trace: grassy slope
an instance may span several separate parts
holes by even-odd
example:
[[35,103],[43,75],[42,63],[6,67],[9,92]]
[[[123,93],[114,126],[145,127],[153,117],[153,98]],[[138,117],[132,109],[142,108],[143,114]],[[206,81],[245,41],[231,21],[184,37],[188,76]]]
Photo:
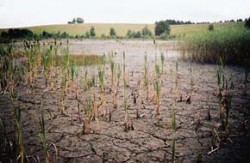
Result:
[[[67,32],[70,36],[82,35],[89,31],[92,25],[94,27],[97,35],[97,37],[99,37],[103,34],[107,36],[109,35],[110,28],[113,27],[115,30],[118,36],[125,36],[128,30],[136,31],[140,31],[146,26],[154,33],[155,24],[113,24],[97,23],[93,24],[89,23],[84,23],[86,24],[75,24],[53,25],[46,25],[42,26],[26,27],[29,29],[33,32],[39,35],[42,31],[46,31],[50,33],[57,33],[58,31],[63,32]],[[171,35],[176,35],[174,36],[180,37],[194,34],[199,32],[203,32],[207,31],[208,27],[208,24],[190,24],[186,25],[172,25],[170,26],[171,30]],[[233,26],[237,26],[239,24],[235,23],[224,23],[222,24],[218,23],[213,25],[215,29],[225,28],[229,28]],[[0,32],[4,30],[7,30],[5,29],[0,29]]]
[[[154,34],[154,30],[155,26],[154,24],[100,24],[96,23],[98,24],[81,24],[51,25],[41,26],[31,27],[27,28],[29,29],[33,32],[38,34],[44,31],[57,33],[59,30],[62,34],[62,32],[66,31],[69,35],[74,36],[78,34],[78,35],[82,35],[89,31],[92,25],[94,27],[97,35],[99,37],[103,34],[108,36],[109,34],[110,29],[112,26],[115,30],[118,36],[125,36],[128,30],[137,31],[141,31],[145,26],[146,25]],[[200,31],[206,30],[208,25],[206,24],[193,24],[189,25],[171,25],[171,33],[172,35],[181,36],[192,33]]]
[[61,33],[65,31],[66,32],[70,35],[73,36],[78,35],[82,35],[86,33],[86,32],[90,30],[90,29],[92,25],[95,29],[97,37],[99,37],[103,34],[107,36],[109,35],[110,28],[113,27],[115,30],[118,36],[125,36],[128,30],[138,31],[145,27],[146,26],[152,31],[154,31],[154,25],[152,24],[102,24],[97,23],[93,24],[77,24],[57,25],[49,25],[45,26],[29,27],[29,29],[35,33],[41,33],[42,31],[53,32],[57,33],[59,30]]

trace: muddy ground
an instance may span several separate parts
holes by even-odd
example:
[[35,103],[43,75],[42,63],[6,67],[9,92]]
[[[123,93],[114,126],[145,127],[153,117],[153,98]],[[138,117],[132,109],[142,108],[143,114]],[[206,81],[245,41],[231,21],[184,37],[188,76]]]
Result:
[[[169,41],[158,41],[156,50],[152,41],[144,41],[86,40],[82,41],[70,40],[69,46],[71,54],[108,54],[113,51],[115,63],[122,63],[123,50],[126,55],[126,68],[128,84],[126,94],[128,105],[128,115],[132,119],[134,129],[124,133],[124,88],[121,76],[120,84],[117,88],[117,108],[113,108],[109,64],[105,69],[105,94],[107,102],[106,109],[112,112],[112,117],[110,122],[108,115],[104,116],[99,115],[98,120],[90,122],[90,127],[86,134],[82,133],[82,122],[86,117],[84,109],[86,102],[86,97],[93,97],[94,91],[97,97],[97,105],[101,104],[99,82],[89,90],[83,91],[83,78],[85,70],[97,74],[97,66],[79,68],[78,88],[69,88],[65,102],[67,116],[62,115],[58,107],[58,103],[61,91],[60,84],[60,73],[53,78],[55,83],[54,90],[45,91],[45,81],[42,74],[38,74],[34,87],[30,91],[23,81],[18,87],[19,99],[15,106],[20,105],[22,112],[22,120],[25,149],[31,163],[38,159],[43,162],[43,149],[38,136],[40,110],[44,110],[45,118],[46,136],[49,144],[53,143],[58,151],[58,162],[171,162],[172,144],[171,110],[176,109],[176,162],[250,162],[250,135],[249,131],[250,105],[250,83],[247,84],[247,95],[244,94],[244,68],[226,66],[225,75],[229,83],[234,85],[232,103],[232,108],[229,112],[229,132],[224,132],[220,124],[219,101],[217,94],[217,80],[216,75],[217,65],[212,65],[178,61],[178,94],[175,93],[175,78],[176,62],[179,56],[178,43]],[[154,68],[155,52],[157,53],[157,60],[160,65],[160,54],[163,53],[165,57],[164,70],[162,77],[162,87],[161,94],[160,115],[155,116],[154,92],[152,83],[150,87],[150,94],[151,100],[146,100],[146,92],[143,86],[144,54],[147,53],[150,72],[150,81],[153,82],[155,72]],[[7,132],[9,137],[13,136],[13,108],[7,93],[0,96],[0,117],[6,125]],[[57,157],[54,146],[50,145],[51,162],[56,162]],[[135,91],[139,95],[135,103],[132,95]],[[2,153],[0,161],[6,162],[6,155]],[[79,100],[75,99],[75,89],[79,91]],[[179,99],[181,94],[184,99],[175,104],[174,99]],[[186,98],[189,94],[191,98],[191,104],[186,103]],[[194,83],[192,92],[190,81],[192,76]],[[210,154],[212,146],[219,149]],[[219,134],[219,139],[215,144],[215,134]],[[136,118],[137,109],[141,118]],[[211,119],[207,116],[210,109]],[[80,117],[78,110],[78,103],[80,107]],[[0,134],[3,138],[3,127]],[[192,75],[189,72],[192,67]]]

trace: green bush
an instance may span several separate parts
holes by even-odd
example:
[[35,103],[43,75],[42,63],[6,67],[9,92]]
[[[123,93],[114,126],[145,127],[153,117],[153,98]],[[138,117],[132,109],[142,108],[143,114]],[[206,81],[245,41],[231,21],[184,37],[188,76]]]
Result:
[[126,37],[131,38],[132,38],[133,33],[132,30],[128,30],[126,36]]
[[90,32],[88,30],[85,34],[85,38],[90,38]]
[[159,37],[161,39],[169,39],[170,37],[169,33],[167,32],[162,33]]
[[104,34],[101,34],[101,38],[105,39],[109,37]]
[[213,31],[214,29],[214,28],[213,24],[209,24],[208,29],[209,31]]
[[139,31],[135,32],[135,31],[128,30],[127,35],[126,33],[126,37],[131,38],[141,38],[142,37],[142,33]]
[[142,30],[142,36],[145,38],[151,37],[152,36],[152,32],[149,30],[147,26],[145,26]]

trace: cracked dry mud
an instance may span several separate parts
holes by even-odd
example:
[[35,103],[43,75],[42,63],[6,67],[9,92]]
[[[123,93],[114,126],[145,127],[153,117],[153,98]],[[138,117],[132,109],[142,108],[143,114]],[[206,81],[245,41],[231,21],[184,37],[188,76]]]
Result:
[[[19,102],[22,112],[22,119],[25,147],[27,155],[37,156],[43,161],[43,149],[38,136],[38,126],[39,108],[42,106],[45,116],[46,136],[49,143],[53,142],[56,146],[58,150],[58,157],[59,162],[171,162],[172,131],[171,124],[171,110],[174,104],[174,79],[175,63],[179,54],[177,47],[175,42],[159,41],[157,50],[158,60],[160,64],[160,53],[163,52],[165,57],[163,80],[161,95],[160,116],[154,116],[156,106],[153,102],[146,100],[146,93],[143,87],[144,55],[147,52],[151,78],[153,77],[155,52],[153,42],[149,41],[108,41],[98,40],[76,41],[72,40],[70,43],[70,53],[75,54],[81,54],[83,51],[91,53],[100,54],[116,51],[117,53],[114,58],[116,63],[122,63],[122,52],[126,51],[126,69],[129,80],[127,90],[128,103],[129,107],[128,112],[133,121],[134,129],[128,132],[124,132],[124,120],[123,87],[121,79],[117,97],[118,108],[114,109],[112,103],[112,94],[107,91],[111,88],[109,64],[105,67],[105,83],[107,104],[105,108],[112,109],[112,118],[110,123],[107,117],[98,116],[98,120],[90,122],[90,129],[86,134],[82,134],[82,121],[85,117],[84,110],[86,96],[93,96],[93,90],[97,95],[97,100],[101,95],[98,85],[87,91],[83,91],[82,85],[79,83],[80,115],[80,120],[77,107],[78,102],[75,98],[74,89],[68,90],[66,100],[66,112],[69,116],[62,115],[58,108],[58,101],[60,94],[59,82],[56,85],[54,91],[44,92],[45,82],[41,74],[39,74],[34,88],[32,88],[31,93],[27,92],[27,86],[22,83],[18,88],[20,97]],[[249,132],[249,128],[243,130],[245,121],[249,125],[250,94],[248,82],[248,96],[243,96],[243,91],[244,69],[230,66],[226,66],[225,74],[228,79],[231,75],[234,85],[232,107],[229,118],[230,129],[229,138],[221,143],[219,150],[216,151],[209,155],[207,153],[211,150],[212,132],[220,122],[218,97],[214,95],[217,88],[216,73],[217,65],[201,64],[179,61],[178,82],[178,88],[182,95],[184,100],[176,103],[176,154],[177,162],[197,162],[201,158],[202,162],[245,162],[249,161],[250,136]],[[1,119],[7,124],[7,128],[9,135],[13,134],[12,128],[13,122],[11,115],[12,114],[10,101],[6,95],[0,95],[0,104],[1,108],[0,113]],[[193,70],[194,84],[194,90],[191,96],[191,104],[186,104],[185,97],[191,91],[190,80],[190,70],[191,66]],[[131,94],[134,89],[138,90],[139,96],[135,105]],[[50,152],[53,163],[56,159],[54,147],[50,145]],[[139,109],[139,114],[145,114],[142,118],[136,119],[136,110]],[[209,106],[211,109],[211,120],[207,120],[207,114]],[[80,67],[80,80],[82,77],[86,67]],[[93,72],[97,67],[93,66],[86,69]],[[60,77],[58,76],[52,80],[59,81]]]

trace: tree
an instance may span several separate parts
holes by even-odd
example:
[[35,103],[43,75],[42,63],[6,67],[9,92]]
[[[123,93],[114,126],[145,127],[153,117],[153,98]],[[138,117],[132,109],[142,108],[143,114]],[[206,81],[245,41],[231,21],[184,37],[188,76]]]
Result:
[[92,25],[90,31],[90,36],[93,37],[95,37],[96,36],[95,29]]
[[77,23],[80,24],[84,23],[84,22],[83,18],[78,17],[76,20]]
[[214,29],[214,28],[213,24],[209,24],[208,29],[209,31],[213,31]]
[[166,22],[171,25],[175,25],[186,24],[194,24],[190,21],[183,21],[171,19],[167,19]]
[[164,33],[165,35],[169,35],[170,33],[170,28],[169,23],[168,23],[165,21],[159,21],[161,22],[156,22],[155,31],[155,35],[158,36],[159,36]]
[[109,34],[111,37],[115,37],[116,36],[116,32],[114,28],[112,28],[114,27],[110,28],[110,30]]
[[142,30],[142,36],[145,37],[151,37],[152,35],[152,33],[147,27],[146,25]]
[[247,29],[250,29],[250,17],[247,19],[245,19],[245,23],[244,24]]
[[78,18],[73,18],[73,20],[72,21],[68,21],[68,24],[77,24],[75,23],[79,24],[84,23],[84,22],[83,18],[77,17]]
[[76,23],[76,19],[74,17],[72,21],[68,21],[68,24],[75,24]]
[[242,22],[244,20],[241,19],[237,19],[237,22]]

